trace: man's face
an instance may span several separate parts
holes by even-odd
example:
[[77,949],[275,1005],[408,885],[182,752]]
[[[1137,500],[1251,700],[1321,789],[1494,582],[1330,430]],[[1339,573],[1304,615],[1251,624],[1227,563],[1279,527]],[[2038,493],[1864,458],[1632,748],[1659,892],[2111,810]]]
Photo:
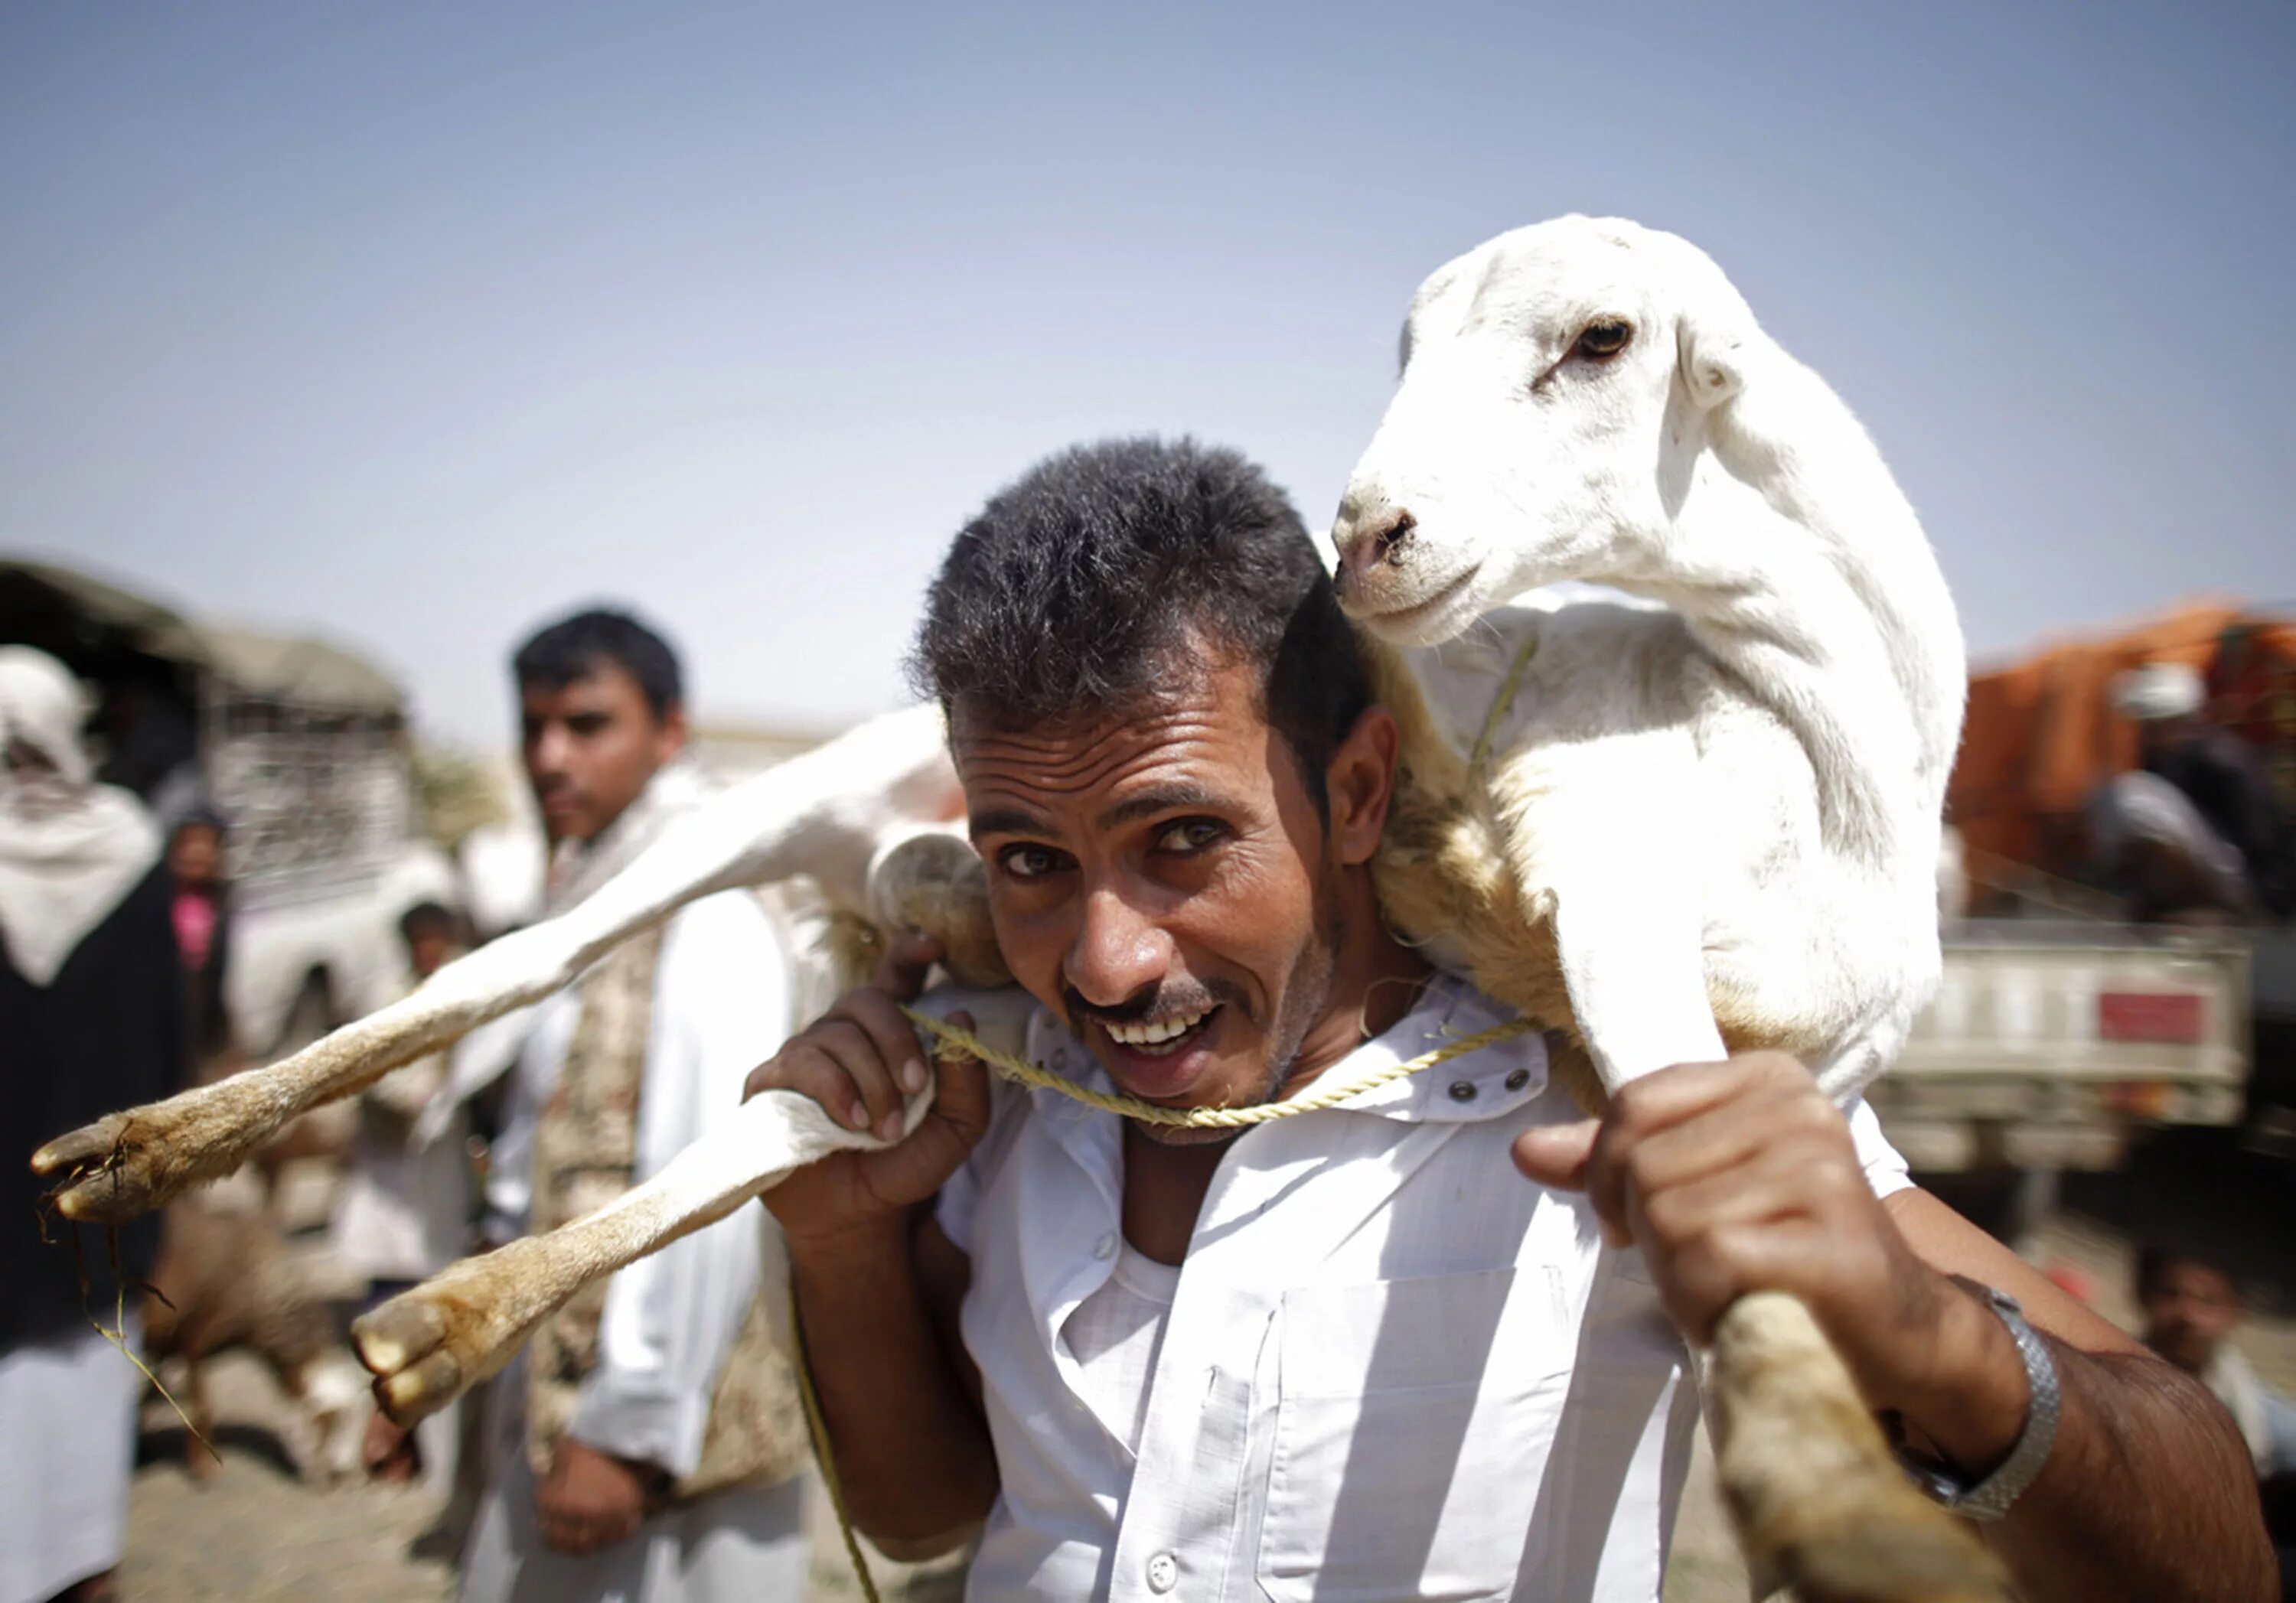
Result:
[[205,823],[186,823],[176,830],[169,846],[168,857],[170,871],[176,883],[184,888],[203,890],[213,887],[220,872],[221,842],[219,831]]
[[407,942],[410,968],[417,979],[428,979],[453,956],[453,933],[444,923],[425,922],[418,925],[408,934]]
[[521,691],[522,756],[548,840],[591,840],[639,797],[658,769],[676,757],[685,743],[683,711],[675,707],[657,719],[636,680],[618,664],[601,660],[583,675],[557,687],[529,682]]
[[[1017,732],[971,714],[961,699],[952,709],[952,748],[966,794],[972,838],[988,865],[992,912],[1001,949],[1022,986],[1061,1017],[1128,1093],[1174,1106],[1237,1106],[1267,1100],[1292,1071],[1308,1034],[1324,1022],[1335,968],[1349,934],[1339,880],[1342,868],[1368,859],[1385,813],[1382,788],[1368,830],[1355,815],[1328,830],[1288,748],[1258,713],[1259,679],[1251,667],[1197,658],[1172,670],[1170,692],[1119,716]],[[1157,1132],[1160,1140],[1213,1133]]]
[[2142,1301],[2147,1322],[2144,1340],[2161,1355],[2181,1369],[2195,1373],[2204,1368],[2238,1321],[2240,1309],[2236,1289],[2227,1277],[2216,1270],[2198,1264],[2170,1262],[2156,1277]]

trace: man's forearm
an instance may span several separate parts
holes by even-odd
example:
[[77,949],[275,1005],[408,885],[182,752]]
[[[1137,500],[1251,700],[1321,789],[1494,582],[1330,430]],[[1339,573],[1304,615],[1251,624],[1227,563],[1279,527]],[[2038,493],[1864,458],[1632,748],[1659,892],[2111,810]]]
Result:
[[988,1430],[929,1314],[914,1259],[909,1222],[895,1216],[831,1240],[789,1242],[799,1320],[848,1509],[859,1529],[891,1550],[916,1550],[947,1541],[981,1523],[994,1501],[997,1480]]
[[2001,1522],[1980,1527],[2010,1562],[2023,1597],[2037,1603],[2058,1600],[2240,1603],[2278,1597],[2250,1458],[2227,1414],[2202,1386],[2145,1350],[1926,1193],[1907,1190],[1884,1204],[1899,1231],[1934,1278],[1898,1277],[1905,1295],[1881,1305],[1879,1324],[1915,1333],[1909,1355],[1860,1380],[1872,1398],[1967,1475],[1986,1475],[2009,1456],[2027,1420],[2030,1391],[2021,1354],[2002,1320],[1972,1287],[1995,1288],[2017,1298],[2052,1353],[2062,1394],[2060,1421],[2050,1457]]
[[1984,1530],[2011,1564],[2023,1595],[2034,1603],[2128,1599],[2156,1603],[2243,1603],[2276,1599],[2276,1563],[2264,1534],[2251,1460],[2230,1418],[2200,1384],[2150,1354],[2086,1354],[2051,1339],[2064,1401],[2058,1435],[2047,1465],[2005,1518]]

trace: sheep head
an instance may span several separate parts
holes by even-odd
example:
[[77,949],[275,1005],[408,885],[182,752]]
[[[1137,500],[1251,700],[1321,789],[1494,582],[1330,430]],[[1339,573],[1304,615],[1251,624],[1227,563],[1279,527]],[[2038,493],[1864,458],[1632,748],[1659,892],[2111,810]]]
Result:
[[1456,634],[1481,613],[1537,585],[1573,579],[1628,585],[1657,580],[1712,410],[1737,395],[1759,333],[1745,304],[1712,261],[1685,241],[1624,221],[1570,217],[1505,233],[1439,269],[1418,290],[1404,330],[1399,388],[1350,479],[1333,532],[1343,606],[1374,632],[1398,645],[1431,644]]

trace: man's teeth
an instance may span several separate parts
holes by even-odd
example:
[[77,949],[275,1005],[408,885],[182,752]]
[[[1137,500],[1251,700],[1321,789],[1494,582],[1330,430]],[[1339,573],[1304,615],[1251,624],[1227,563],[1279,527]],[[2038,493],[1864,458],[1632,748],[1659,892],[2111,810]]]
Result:
[[1150,1048],[1173,1041],[1209,1017],[1209,1010],[1151,1023],[1126,1024],[1108,1024],[1104,1026],[1113,1041],[1128,1047]]

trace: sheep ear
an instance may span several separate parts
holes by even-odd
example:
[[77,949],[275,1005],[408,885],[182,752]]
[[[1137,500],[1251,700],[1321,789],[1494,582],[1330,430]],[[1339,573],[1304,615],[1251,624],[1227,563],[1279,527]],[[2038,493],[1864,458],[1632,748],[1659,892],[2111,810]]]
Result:
[[1693,314],[1684,315],[1678,326],[1679,364],[1681,375],[1693,403],[1703,411],[1736,397],[1744,385],[1742,357],[1746,342],[1743,331],[1725,321]]

